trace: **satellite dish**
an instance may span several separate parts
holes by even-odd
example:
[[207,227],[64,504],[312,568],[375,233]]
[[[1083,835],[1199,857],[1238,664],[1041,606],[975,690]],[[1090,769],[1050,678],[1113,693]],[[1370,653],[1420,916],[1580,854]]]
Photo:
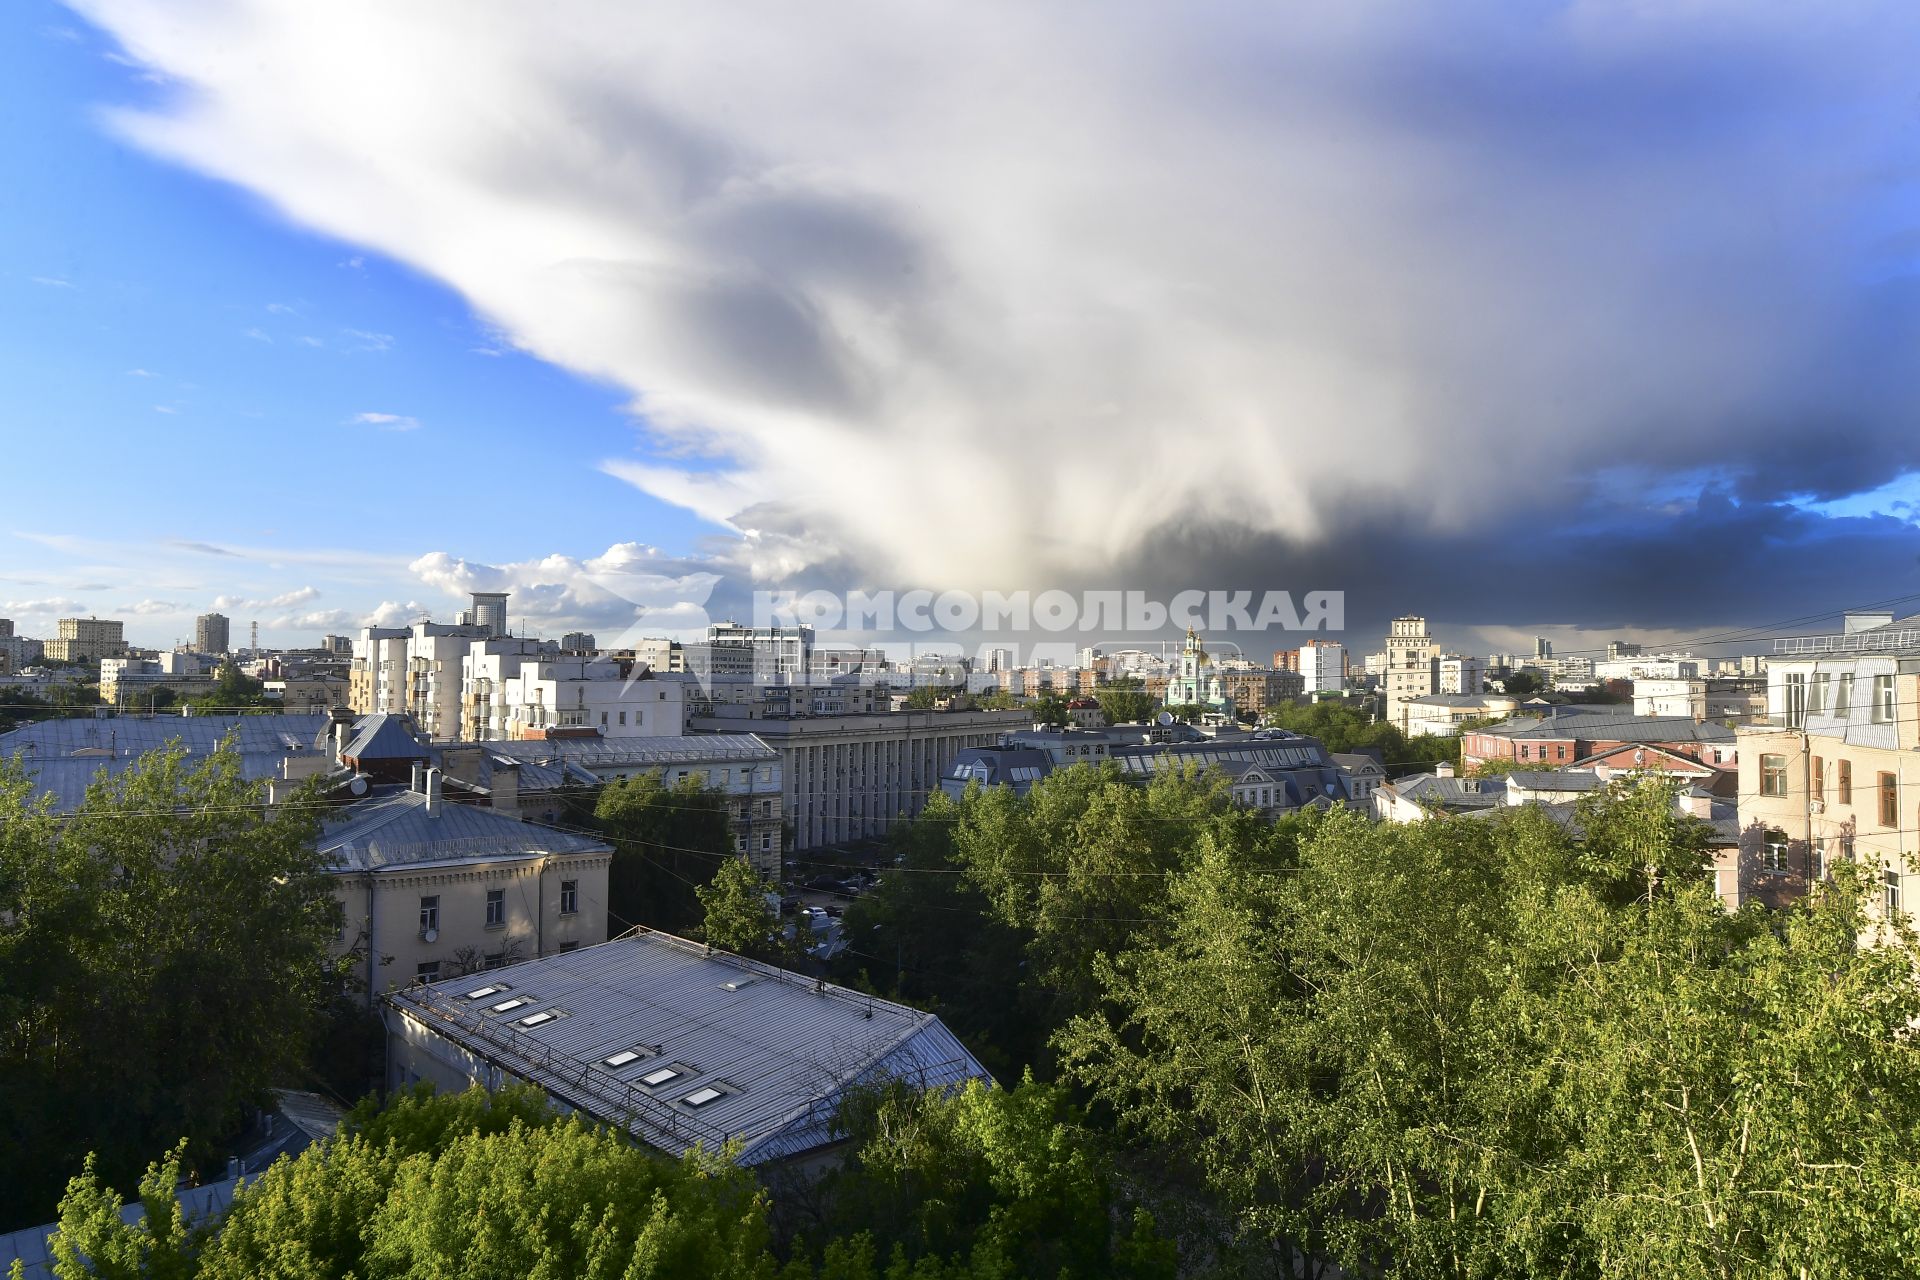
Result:
[[348,787],[349,792],[355,796],[363,796],[368,792],[369,786],[367,778],[363,775],[355,775],[349,780]]
[[433,928],[429,928],[422,931],[422,940],[428,943],[432,943],[437,941],[438,933],[437,929]]
[[1156,718],[1156,723],[1162,726],[1172,726],[1175,722],[1175,718],[1172,712],[1167,710],[1162,710]]

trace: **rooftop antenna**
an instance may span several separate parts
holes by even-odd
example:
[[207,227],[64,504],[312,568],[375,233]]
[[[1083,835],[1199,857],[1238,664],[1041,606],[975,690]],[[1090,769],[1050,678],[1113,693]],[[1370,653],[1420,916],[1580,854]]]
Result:
[[253,652],[257,653],[259,648],[258,635],[258,622],[255,620],[250,623],[250,642],[249,647]]

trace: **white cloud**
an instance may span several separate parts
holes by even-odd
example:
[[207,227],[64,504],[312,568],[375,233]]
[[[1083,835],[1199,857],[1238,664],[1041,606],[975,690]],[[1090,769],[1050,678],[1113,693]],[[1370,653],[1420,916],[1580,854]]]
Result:
[[151,378],[159,376],[143,368],[135,368],[127,371],[126,376],[145,378]]
[[345,337],[352,340],[346,349],[355,352],[386,352],[393,347],[395,340],[393,335],[350,328],[341,330]]
[[250,327],[244,331],[244,335],[250,339],[264,343],[272,344],[274,340],[271,336],[259,327]]
[[74,288],[72,282],[64,278],[58,277],[36,275],[29,278],[33,283],[52,288]]
[[177,415],[180,411],[176,407],[164,405],[156,405],[152,407],[154,412],[166,415]]
[[268,303],[265,309],[270,314],[289,316],[297,314],[296,310],[292,305],[278,302]]
[[725,565],[717,562],[671,558],[644,544],[622,542],[598,556],[578,558],[560,553],[525,562],[491,565],[436,552],[417,558],[409,567],[419,580],[450,598],[463,601],[473,591],[508,591],[510,617],[529,620],[543,634],[576,627],[613,629],[622,633],[687,634],[703,632],[709,620],[705,607]]
[[170,601],[151,599],[144,599],[137,602],[118,606],[117,612],[139,616],[150,616],[179,614],[189,612],[189,606]]
[[297,340],[302,344],[310,347],[321,348],[325,346],[324,340],[318,337],[310,335],[302,335]]
[[[1905,226],[1897,215],[1916,43],[1908,7],[1865,2],[1835,21],[1785,5],[1365,5],[845,6],[577,4],[566,15],[501,0],[286,5],[267,0],[77,0],[135,56],[192,86],[167,105],[117,119],[150,150],[260,193],[293,218],[445,280],[527,352],[630,389],[658,444],[698,455],[689,465],[615,458],[607,470],[734,528],[784,527],[879,571],[958,583],[1095,570],[1136,553],[1171,518],[1322,540],[1363,519],[1441,534],[1532,503],[1549,519],[1601,462],[1644,455],[1681,467],[1742,455],[1760,429],[1803,441],[1806,419],[1867,422],[1889,455],[1920,450],[1905,434],[1916,394],[1874,334],[1863,281],[1906,268],[1862,228]],[[1487,492],[1487,459],[1521,482]]]
[[358,425],[373,425],[384,431],[397,432],[407,432],[419,429],[422,425],[419,420],[411,416],[379,412],[361,412],[349,419],[349,424]]
[[401,602],[384,601],[359,619],[360,626],[379,627],[402,626],[431,615],[430,609],[416,601]]
[[76,616],[86,613],[87,607],[82,601],[63,597],[50,597],[46,598],[0,601],[0,615],[11,616],[22,615],[55,617],[60,616]]

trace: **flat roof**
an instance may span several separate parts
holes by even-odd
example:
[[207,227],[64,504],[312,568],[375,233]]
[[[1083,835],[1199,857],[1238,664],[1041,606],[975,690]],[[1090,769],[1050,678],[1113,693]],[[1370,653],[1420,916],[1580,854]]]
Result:
[[468,976],[409,986],[386,996],[389,1005],[435,1034],[543,1088],[554,1098],[599,1120],[622,1125],[651,1146],[676,1155],[696,1143],[714,1150],[732,1140],[743,1144],[737,1161],[748,1166],[837,1142],[834,1115],[846,1090],[856,1084],[899,1076],[921,1087],[951,1086],[990,1076],[936,1016],[664,934],[641,930],[603,944]]

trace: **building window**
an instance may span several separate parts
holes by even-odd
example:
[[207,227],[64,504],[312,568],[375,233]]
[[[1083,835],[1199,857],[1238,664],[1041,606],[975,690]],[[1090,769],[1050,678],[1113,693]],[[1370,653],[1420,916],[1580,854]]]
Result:
[[422,933],[437,930],[439,915],[439,896],[422,896],[419,901],[419,926]]
[[1808,714],[1825,714],[1827,707],[1827,698],[1830,679],[1829,674],[1817,673],[1811,677],[1808,688],[1807,708]]
[[578,882],[574,880],[566,880],[561,883],[559,912],[563,915],[568,915],[578,913]]
[[1836,716],[1844,717],[1850,714],[1852,702],[1854,675],[1846,672],[1838,677],[1835,693],[1834,712]]
[[1872,722],[1877,724],[1892,723],[1895,717],[1894,677],[1890,675],[1875,675],[1873,681]]
[[1880,773],[1879,778],[1879,791],[1880,795],[1879,812],[1880,825],[1889,828],[1897,827],[1897,783],[1895,775],[1891,773]]
[[1787,795],[1787,776],[1785,756],[1776,754],[1765,754],[1760,757],[1761,781],[1761,795],[1771,797],[1783,797]]
[[1811,762],[1810,782],[1813,800],[1824,802],[1824,760],[1816,755]]
[[1809,878],[1816,881],[1825,879],[1826,863],[1826,838],[1823,837],[1809,842]]
[[487,891],[485,924],[490,928],[503,926],[505,922],[504,890],[495,889]]
[[1892,918],[1901,911],[1901,887],[1899,873],[1889,868],[1883,874],[1883,904],[1887,917]]
[[762,851],[771,851],[771,832],[762,832],[760,846]]
[[422,963],[418,965],[416,972],[417,980],[423,982],[434,982],[439,980],[441,965],[439,961]]
[[1792,728],[1798,728],[1804,725],[1807,709],[1806,675],[1799,673],[1786,674],[1784,684],[1786,725]]
[[1839,760],[1836,766],[1836,798],[1839,803],[1849,805],[1853,803],[1851,762],[1847,760]]
[[1765,834],[1762,857],[1763,869],[1772,874],[1785,874],[1788,869],[1789,840],[1785,832],[1778,829],[1770,829]]

